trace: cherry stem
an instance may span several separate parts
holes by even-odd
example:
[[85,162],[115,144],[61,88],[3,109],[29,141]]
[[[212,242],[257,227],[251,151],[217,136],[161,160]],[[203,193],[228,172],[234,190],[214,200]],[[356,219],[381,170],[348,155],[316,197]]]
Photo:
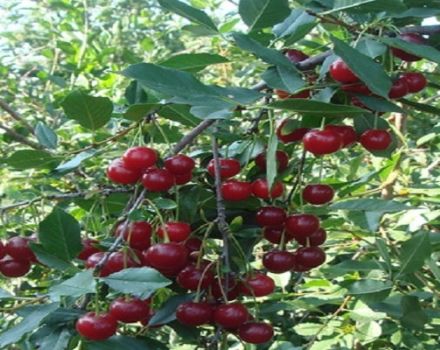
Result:
[[216,261],[212,261],[203,269],[201,277],[198,283],[196,293],[195,302],[199,302],[200,301],[201,289],[202,284],[206,274],[211,267],[215,262]]
[[170,241],[169,238],[168,231],[167,233],[165,222],[163,217],[158,208],[154,203],[154,202],[149,199],[146,199],[147,203],[151,206],[159,219],[161,227],[162,227],[164,234],[164,242],[167,243]]
[[298,167],[298,171],[296,177],[296,179],[289,194],[287,199],[287,203],[289,204],[296,193],[300,184],[302,178],[302,174],[304,169],[306,157],[306,151],[304,148],[303,151],[300,162]]
[[[205,250],[206,242],[207,239],[215,224],[215,222],[211,222],[207,224],[209,225],[208,226],[204,235],[201,246],[199,251],[199,255],[197,258],[196,267],[199,268],[202,260],[203,252]],[[206,224],[202,226],[201,227],[207,226],[206,225]]]
[[[221,271],[220,269],[221,259],[217,260],[216,265],[217,277],[219,288],[225,303],[228,303],[228,298],[223,285],[221,278]],[[225,277],[225,281],[226,283],[227,282],[229,278],[228,274],[226,279]],[[229,292],[228,287],[228,286],[225,282],[225,285],[226,288]]]

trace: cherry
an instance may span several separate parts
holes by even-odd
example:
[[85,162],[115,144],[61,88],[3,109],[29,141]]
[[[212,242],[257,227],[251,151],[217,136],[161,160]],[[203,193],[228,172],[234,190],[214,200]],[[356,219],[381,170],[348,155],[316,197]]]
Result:
[[371,91],[365,84],[361,83],[354,83],[356,84],[352,84],[342,85],[341,88],[344,91],[365,95],[370,95],[371,93]]
[[255,180],[252,184],[252,193],[257,197],[264,199],[276,198],[282,196],[284,189],[283,183],[279,181],[275,181],[269,194],[269,189],[268,184],[266,179],[260,179],[262,178]]
[[392,99],[397,99],[402,97],[408,94],[409,90],[406,79],[401,77],[395,81],[394,82],[389,92],[388,97]]
[[238,334],[241,340],[247,343],[256,344],[262,344],[267,342],[271,340],[274,334],[273,327],[269,324],[261,322],[249,322],[239,327]]
[[181,175],[189,173],[194,169],[195,165],[195,161],[191,158],[187,156],[182,154],[178,154],[169,158],[164,161],[164,165],[166,169],[170,172],[175,175]]
[[213,316],[213,312],[212,307],[209,303],[203,302],[187,302],[180,304],[177,308],[176,313],[176,317],[178,321],[185,325],[192,326],[198,326],[210,323]]
[[110,315],[114,317],[117,320],[124,323],[131,323],[141,321],[149,316],[150,312],[150,302],[136,298],[122,298],[122,297],[115,300],[110,304],[109,311]]
[[[418,61],[422,59],[421,57],[408,53],[403,50],[396,48],[393,47],[392,50],[393,55],[399,58],[404,61],[411,62]],[[407,42],[415,44],[425,44],[426,40],[421,35],[414,33],[403,33],[405,34],[401,34],[398,38]]]
[[[103,259],[107,253],[105,252],[98,252],[93,254],[88,257],[85,263],[86,268],[91,269],[95,268],[98,263]],[[102,277],[105,277],[112,273],[106,266],[106,264],[104,264],[100,271],[99,275]]]
[[317,246],[321,245],[325,242],[327,237],[326,232],[324,229],[320,228],[310,235],[311,236],[305,237],[295,237],[295,240],[300,244],[304,246]]
[[189,238],[185,243],[185,247],[188,249],[189,253],[196,252],[200,251],[203,243],[199,238],[195,237],[191,238]]
[[241,290],[242,294],[250,296],[259,297],[266,296],[272,294],[275,289],[275,284],[272,278],[262,273],[256,273],[252,276],[247,278],[241,285]]
[[109,257],[105,265],[105,271],[109,273],[110,274],[115,273],[127,268],[136,267],[140,265],[131,257],[129,255],[127,252],[112,252]]
[[[278,171],[282,171],[286,169],[287,168],[289,159],[287,153],[283,151],[276,151],[276,160],[278,167]],[[266,153],[264,152],[262,153],[261,153],[255,158],[255,162],[258,167],[262,170],[266,170]]]
[[148,265],[167,275],[173,275],[178,273],[186,266],[188,258],[188,251],[185,246],[175,242],[170,242],[168,243],[160,243],[152,246],[146,250],[143,254],[144,263],[148,261]]
[[380,129],[369,129],[364,132],[360,137],[360,142],[362,146],[366,149],[370,151],[380,151],[385,150],[389,147],[392,142],[392,138],[390,133],[388,131]]
[[338,133],[333,130],[319,130],[315,129],[310,131],[306,134],[303,139],[304,148],[315,155],[321,155],[330,154],[335,152],[339,150],[343,145],[343,140],[339,133]]
[[5,248],[7,255],[11,256],[14,260],[34,262],[37,261],[35,255],[29,246],[29,241],[32,239],[25,237],[16,236],[9,239]]
[[307,268],[313,268],[323,264],[325,262],[326,256],[324,252],[321,248],[314,246],[310,247],[305,247],[299,248],[296,252],[296,260],[298,264]]
[[302,196],[305,202],[315,205],[320,205],[328,203],[333,199],[334,195],[334,191],[332,187],[328,185],[324,184],[309,184],[303,189]]
[[186,173],[177,175],[174,175],[175,183],[175,184],[180,185],[186,184],[187,183],[191,181],[193,175],[192,172],[190,172]]
[[0,241],[0,259],[1,259],[7,254],[5,244],[4,246],[3,242]]
[[285,51],[285,53],[286,57],[293,63],[298,63],[305,60],[309,58],[309,56],[303,52],[299,50],[293,49],[289,49]]
[[97,240],[87,238],[82,241],[83,248],[77,257],[81,260],[86,260],[93,254],[102,251],[98,248],[94,246],[99,243]]
[[[220,167],[220,175],[222,179],[224,179],[232,177],[236,175],[240,172],[240,163],[238,160],[234,159],[219,159]],[[209,163],[207,168],[209,173],[212,177],[215,177],[215,173],[214,160],[213,158]]]
[[174,177],[172,173],[165,169],[150,169],[143,175],[142,179],[142,183],[144,187],[148,190],[152,192],[161,192],[168,191],[174,184]]
[[229,329],[235,329],[239,327],[246,322],[247,322],[250,317],[249,313],[246,307],[240,303],[232,303],[228,304],[224,304],[217,307],[214,312],[214,319],[215,323],[224,328]]
[[107,177],[113,182],[121,184],[135,184],[140,178],[142,174],[139,169],[131,169],[127,168],[124,162],[120,159],[114,159],[110,164],[107,169]]
[[281,208],[269,206],[260,208],[256,215],[256,221],[258,225],[263,227],[270,226],[278,226],[283,225],[286,219],[286,212]]
[[274,91],[280,99],[295,98],[301,99],[306,99],[310,97],[311,93],[311,92],[309,89],[303,90],[299,92],[294,94],[290,94],[289,92],[283,90],[275,89]]
[[214,280],[214,276],[211,271],[207,267],[203,265],[199,268],[194,265],[188,265],[182,270],[178,273],[176,281],[182,288],[195,291],[198,289],[199,283],[201,289],[207,289],[211,285]]
[[230,201],[242,201],[248,199],[252,194],[252,187],[250,183],[245,181],[229,180],[221,184],[221,191],[223,199]]
[[342,139],[343,146],[341,147],[348,147],[357,142],[357,135],[355,130],[352,126],[346,125],[340,125],[328,124],[330,125],[326,125],[324,129],[332,131],[340,135]]
[[427,81],[424,75],[420,73],[414,72],[408,72],[401,75],[401,78],[405,80],[408,88],[408,92],[412,93],[416,93],[422,91],[427,85]]
[[211,292],[214,298],[219,299],[223,298],[222,291],[219,284],[221,283],[222,287],[226,294],[228,300],[233,300],[237,298],[240,292],[240,286],[234,278],[230,277],[228,280],[228,287],[226,291],[226,281],[224,277],[220,279],[216,277],[211,285]]
[[166,232],[170,241],[175,242],[180,242],[184,241],[188,238],[191,233],[191,226],[185,222],[176,221],[172,222],[165,223],[165,227],[158,228],[157,233],[159,237],[164,238]]
[[273,273],[283,273],[291,270],[295,263],[295,257],[292,253],[285,251],[278,251],[274,250],[276,251],[271,251],[264,254],[263,259],[263,264],[267,270]]
[[99,314],[99,315],[93,312],[89,312],[79,318],[76,323],[76,330],[81,336],[94,341],[104,340],[112,336],[116,333],[117,327],[117,320],[113,316],[108,313]]
[[359,79],[350,69],[344,61],[340,58],[339,57],[336,61],[331,64],[330,69],[330,74],[333,79],[344,84],[348,84],[355,83],[359,81]]
[[16,260],[11,257],[7,256],[0,260],[0,272],[6,277],[20,277],[26,275],[29,271],[31,266],[29,261],[27,260]]
[[285,144],[293,142],[301,141],[303,137],[310,129],[308,128],[297,128],[291,131],[285,131],[285,130],[287,126],[285,125],[289,123],[289,119],[284,119],[278,127],[276,131],[276,134],[278,138],[281,142]]
[[284,230],[284,241],[287,242],[293,239],[293,235],[292,237],[287,231],[286,232],[284,226],[277,226],[273,227],[265,227],[263,231],[263,234],[266,239],[270,242],[276,244],[280,244],[283,232]]
[[141,324],[144,326],[149,326],[151,328],[157,328],[162,326],[162,324],[159,324],[149,325],[150,320],[151,320],[156,313],[153,309],[150,308],[149,311],[148,315],[142,320],[141,319]]
[[152,227],[148,222],[144,221],[138,221],[134,222],[131,222],[126,225],[123,231],[124,225],[123,223],[119,224],[116,230],[116,233],[118,236],[123,235],[124,239],[128,243],[131,248],[136,249],[142,250],[146,249],[151,245],[151,241]]
[[122,157],[123,162],[126,168],[136,170],[144,170],[150,167],[154,166],[158,158],[155,150],[147,147],[140,146],[138,147],[133,147],[126,150]]
[[286,222],[286,229],[295,237],[307,237],[314,233],[315,231],[319,229],[320,225],[319,219],[315,215],[311,214],[294,214],[287,217]]

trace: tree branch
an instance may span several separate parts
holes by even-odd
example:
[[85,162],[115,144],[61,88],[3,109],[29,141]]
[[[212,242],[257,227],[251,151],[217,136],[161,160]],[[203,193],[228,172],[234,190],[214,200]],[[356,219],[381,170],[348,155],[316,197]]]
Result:
[[7,112],[11,117],[17,121],[22,123],[32,134],[35,134],[33,127],[25,120],[23,116],[14,110],[12,108],[7,102],[2,99],[0,99],[0,108]]
[[0,129],[3,129],[7,135],[14,139],[16,141],[20,143],[28,146],[34,149],[41,150],[45,148],[39,144],[28,139],[15,131],[4,125],[0,124]]
[[216,121],[215,119],[206,119],[203,121],[191,131],[183,137],[181,141],[176,144],[173,149],[173,153],[176,154],[183,150],[186,146],[193,142],[193,140]]

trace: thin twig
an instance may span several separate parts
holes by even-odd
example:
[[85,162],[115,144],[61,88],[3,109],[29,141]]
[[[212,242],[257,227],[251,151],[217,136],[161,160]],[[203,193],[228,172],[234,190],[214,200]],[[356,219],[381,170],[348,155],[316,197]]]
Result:
[[0,108],[7,112],[11,117],[17,121],[22,123],[32,134],[35,134],[33,127],[25,120],[23,116],[14,110],[7,102],[2,99],[0,99]]
[[14,139],[16,141],[20,143],[28,146],[34,149],[40,150],[44,149],[44,147],[37,143],[27,139],[27,138],[6,126],[1,124],[0,125],[0,129],[3,129],[7,135]]
[[303,150],[299,165],[297,174],[295,180],[294,184],[292,186],[291,192],[290,190],[287,200],[287,203],[290,203],[294,194],[300,183],[301,182],[302,174],[304,168],[306,157],[306,150]]
[[214,119],[207,119],[203,121],[190,132],[187,134],[174,146],[173,151],[174,154],[178,153],[183,150],[186,146],[192,143],[195,138],[199,135],[206,129],[212,125],[216,120]]

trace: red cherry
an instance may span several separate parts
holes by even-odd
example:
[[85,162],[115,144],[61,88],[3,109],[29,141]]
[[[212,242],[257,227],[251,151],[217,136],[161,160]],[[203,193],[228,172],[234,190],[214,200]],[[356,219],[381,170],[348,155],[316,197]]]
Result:
[[304,148],[315,155],[321,155],[330,154],[335,152],[339,150],[343,145],[343,140],[339,133],[332,130],[311,130],[304,136],[303,140]]
[[336,81],[346,84],[348,84],[355,83],[359,81],[359,79],[350,69],[344,61],[340,58],[339,57],[336,61],[331,64],[330,69],[330,74],[332,78]]
[[258,297],[266,296],[272,294],[275,289],[275,284],[272,278],[262,273],[257,273],[252,276],[247,278],[241,285],[241,292],[245,295],[251,296]]
[[307,237],[314,233],[315,231],[319,229],[320,225],[319,219],[315,215],[311,214],[294,214],[287,217],[286,222],[286,229],[295,237]]
[[91,239],[84,239],[82,242],[83,248],[77,257],[81,260],[86,260],[93,254],[102,251],[98,248],[94,246],[99,243],[97,240]]
[[224,304],[217,307],[214,312],[214,319],[215,323],[224,328],[229,329],[235,329],[239,327],[247,321],[250,317],[249,313],[246,307],[239,303],[232,303],[230,304]]
[[169,158],[164,161],[164,165],[166,169],[175,175],[179,175],[186,174],[192,172],[192,171],[195,166],[195,161],[191,158],[187,156],[182,154],[178,154]]
[[1,259],[7,254],[5,244],[4,246],[3,242],[0,241],[0,259]]
[[303,137],[310,129],[308,128],[297,128],[293,130],[288,132],[284,131],[286,128],[286,124],[288,124],[289,120],[290,119],[284,119],[278,127],[276,131],[277,136],[280,141],[285,144],[293,142],[301,141]]
[[408,88],[409,93],[416,93],[422,91],[427,85],[427,81],[424,75],[420,73],[414,72],[408,72],[401,75],[401,78],[405,80]]
[[30,238],[26,237],[15,236],[9,239],[5,248],[7,255],[11,256],[14,260],[34,262],[37,261],[35,255],[29,246]]
[[111,315],[107,313],[102,314],[98,315],[93,312],[89,312],[79,318],[76,323],[76,330],[81,336],[91,340],[97,341],[104,340],[112,336],[116,333],[117,327],[117,320]]
[[187,302],[180,304],[177,308],[176,313],[176,317],[178,321],[185,325],[192,326],[198,326],[210,323],[213,316],[213,312],[212,307],[209,303],[203,302]]
[[298,264],[303,266],[307,268],[313,268],[323,264],[325,262],[326,256],[324,252],[321,248],[314,246],[310,247],[305,247],[299,248],[296,252],[296,260]]
[[[286,169],[287,168],[289,159],[287,153],[283,151],[276,151],[276,159],[278,167],[278,171],[282,171]],[[261,153],[255,158],[255,162],[258,167],[262,170],[266,170],[266,155],[264,151],[263,153]]]
[[150,302],[136,298],[122,298],[122,297],[115,300],[110,304],[109,313],[117,320],[124,323],[131,323],[140,321],[144,319],[149,316],[150,312]]
[[159,237],[164,238],[166,232],[170,241],[175,242],[180,242],[184,241],[188,238],[191,233],[191,226],[185,222],[176,221],[174,222],[170,222],[166,223],[164,228],[162,227],[158,228],[157,233]]
[[174,184],[174,177],[172,173],[165,169],[151,169],[144,174],[142,178],[142,183],[144,187],[148,190],[152,192],[161,192],[168,191]]
[[[399,58],[404,61],[411,62],[418,61],[422,59],[421,57],[408,53],[403,50],[396,48],[392,48],[392,51],[393,55]],[[426,40],[421,35],[414,33],[404,33],[406,34],[401,34],[398,38],[407,42],[415,44],[426,44]]]
[[125,230],[123,231],[124,224],[119,224],[116,230],[116,235],[120,236],[122,233],[125,241],[128,242],[130,247],[134,249],[142,250],[146,249],[151,245],[151,241],[152,227],[148,222],[144,221],[138,221],[136,222],[131,222],[125,225]]
[[341,89],[344,91],[365,95],[370,95],[371,93],[371,91],[365,84],[361,83],[357,83],[353,84],[343,85],[342,84]]
[[214,298],[219,299],[223,298],[222,292],[219,283],[221,283],[222,287],[226,294],[228,300],[233,300],[237,298],[240,292],[240,287],[236,280],[233,278],[231,276],[228,280],[228,287],[226,291],[226,282],[224,278],[220,279],[216,277],[211,285],[211,292]]
[[348,147],[357,142],[357,135],[355,130],[352,126],[346,125],[336,125],[330,124],[325,126],[324,130],[329,130],[339,134],[341,136],[343,143],[343,147]]
[[124,164],[126,168],[136,170],[144,170],[155,165],[158,157],[156,151],[153,149],[146,147],[138,146],[140,147],[134,147],[127,149],[122,158]]
[[156,244],[150,247],[143,255],[144,259],[146,259],[150,265],[152,267],[165,274],[171,275],[176,274],[182,270],[186,266],[188,259],[188,251],[185,246],[175,242],[168,243],[162,243]]
[[182,270],[178,273],[176,281],[182,288],[195,291],[198,289],[199,283],[201,289],[207,289],[211,285],[214,280],[214,276],[211,271],[202,265],[199,269],[194,265],[188,265]]
[[124,162],[120,159],[114,159],[110,164],[107,169],[107,177],[113,182],[121,184],[135,184],[140,178],[142,174],[139,169],[131,169],[127,168]]
[[295,237],[295,238],[298,243],[304,246],[310,245],[311,246],[317,246],[321,245],[325,242],[327,237],[326,232],[324,229],[320,228],[309,236],[307,237],[299,237],[301,236]]
[[271,251],[264,254],[263,259],[263,264],[267,270],[273,273],[283,273],[291,270],[295,263],[295,257],[292,253],[285,251]]
[[263,234],[266,239],[270,242],[274,244],[280,244],[281,242],[282,234],[284,230],[285,232],[284,231],[285,238],[284,236],[284,241],[287,242],[293,239],[293,236],[291,235],[286,231],[285,230],[284,226],[276,226],[274,227],[265,227],[263,231]]
[[239,327],[238,334],[241,340],[247,343],[256,344],[262,344],[270,341],[274,334],[273,327],[269,324],[261,322],[249,322]]
[[105,271],[109,273],[110,274],[115,273],[127,268],[130,268],[139,266],[139,264],[126,252],[112,252],[109,257],[105,265]]
[[[220,175],[222,179],[224,179],[232,177],[236,175],[240,172],[240,163],[238,160],[234,159],[219,159],[220,167]],[[213,158],[209,163],[207,168],[209,173],[212,177],[215,177],[214,160]]]
[[[94,269],[99,262],[103,259],[107,253],[105,252],[98,252],[93,254],[88,257],[85,263],[86,268],[90,269]],[[101,276],[99,277],[105,277],[112,273],[111,271],[106,268],[105,264],[100,271],[99,275]]]
[[262,178],[255,180],[252,184],[252,193],[257,197],[264,199],[276,198],[282,196],[284,189],[283,183],[279,181],[275,181],[269,194],[269,191],[268,184],[266,179],[260,179]]
[[143,326],[148,326],[151,328],[158,328],[162,326],[162,324],[156,324],[149,326],[149,324],[150,321],[156,313],[153,309],[150,308],[147,317],[140,321]]
[[202,240],[196,237],[192,237],[194,238],[189,238],[185,243],[185,247],[188,249],[189,253],[196,252],[200,251],[202,246]]
[[0,260],[0,272],[6,277],[21,277],[27,274],[29,271],[31,267],[29,260],[16,260],[11,257],[7,256]]
[[392,99],[397,99],[403,97],[408,94],[409,90],[406,79],[401,77],[394,82],[389,92],[388,97]]
[[333,199],[334,195],[334,191],[332,187],[328,185],[322,184],[311,184],[304,187],[302,194],[303,198],[305,202],[316,205],[320,205],[328,203]]
[[360,142],[362,146],[366,149],[370,151],[380,151],[385,150],[392,144],[392,139],[391,135],[388,131],[380,129],[369,129],[364,132],[360,137]]
[[286,213],[284,209],[270,206],[266,206],[268,207],[263,207],[257,212],[256,217],[256,221],[258,225],[262,227],[271,226],[278,226],[283,225],[286,219]]
[[186,173],[177,175],[174,175],[175,183],[178,185],[183,185],[191,181],[193,175],[192,172],[190,172]]
[[300,99],[306,99],[310,97],[311,95],[311,91],[308,89],[306,89],[294,94],[289,95],[289,98]]
[[252,194],[252,188],[251,183],[244,181],[233,180],[229,180],[221,184],[221,191],[223,199],[230,201],[242,201],[248,199]]
[[309,56],[303,52],[299,50],[293,49],[287,49],[285,53],[286,57],[293,63],[298,63],[305,60],[309,58]]

